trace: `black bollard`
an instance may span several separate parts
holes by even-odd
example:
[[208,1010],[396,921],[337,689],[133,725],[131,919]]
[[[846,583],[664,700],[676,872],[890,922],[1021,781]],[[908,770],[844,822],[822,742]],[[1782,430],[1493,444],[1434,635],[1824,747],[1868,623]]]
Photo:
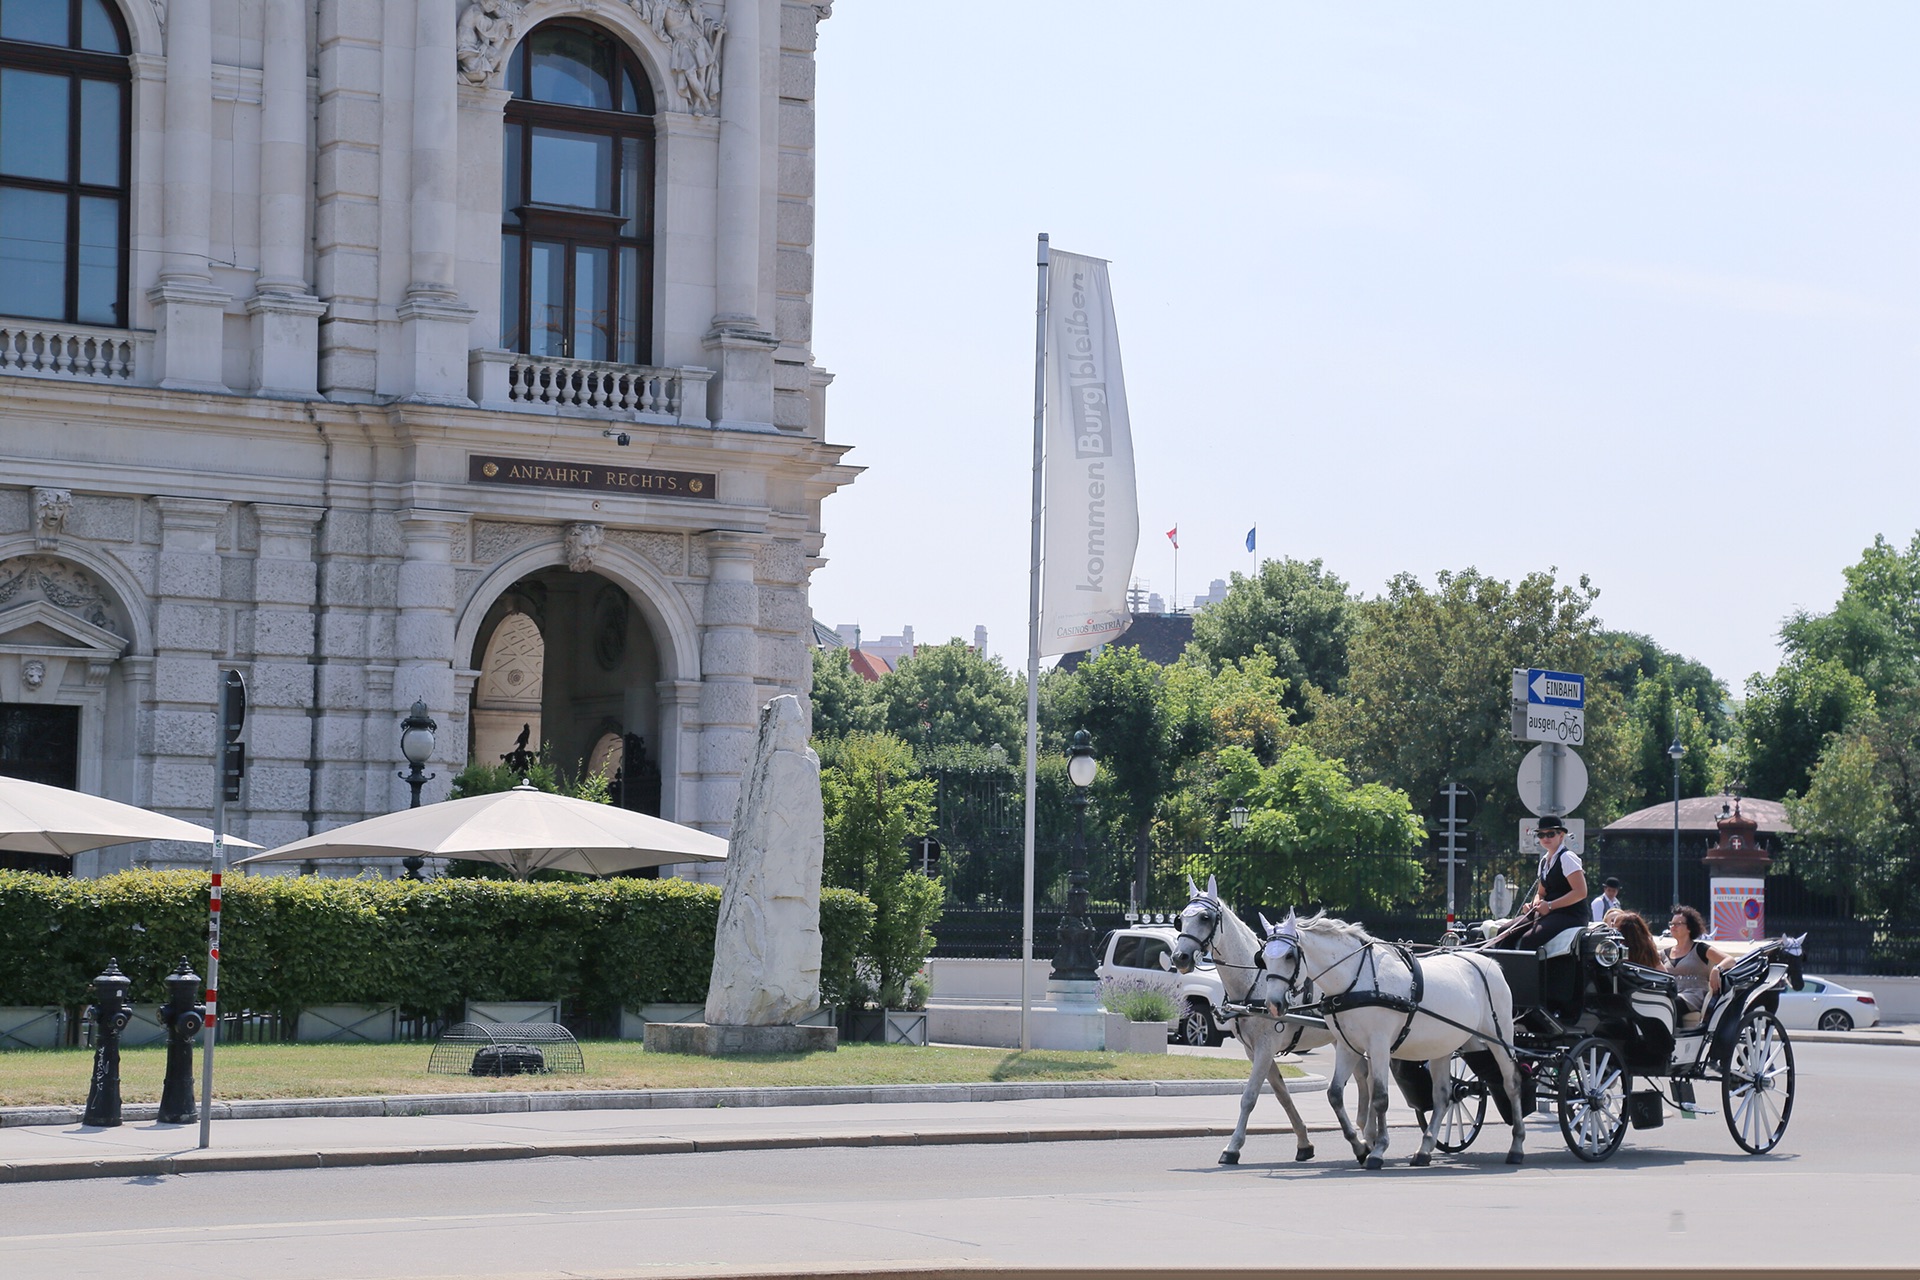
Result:
[[131,1005],[127,998],[132,981],[118,969],[116,957],[93,982],[95,997],[86,1014],[95,1021],[98,1038],[92,1078],[82,1124],[93,1127],[117,1127],[123,1122],[119,1070],[120,1036],[131,1016]]
[[193,1041],[205,1025],[205,1007],[197,1003],[201,980],[184,956],[165,981],[169,997],[158,1015],[168,1031],[166,1069],[157,1119],[161,1124],[184,1124],[196,1121],[197,1111],[193,1086]]

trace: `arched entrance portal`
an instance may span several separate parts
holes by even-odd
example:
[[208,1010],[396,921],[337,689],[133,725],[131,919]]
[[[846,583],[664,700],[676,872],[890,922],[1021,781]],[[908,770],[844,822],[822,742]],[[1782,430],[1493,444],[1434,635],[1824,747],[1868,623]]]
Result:
[[541,751],[567,778],[602,770],[608,776],[615,804],[657,816],[661,813],[661,780],[657,751],[659,654],[654,636],[624,589],[601,575],[553,566],[520,578],[494,602],[481,626],[472,661],[479,674],[472,695],[469,759],[490,764],[511,759],[524,734],[528,751]]

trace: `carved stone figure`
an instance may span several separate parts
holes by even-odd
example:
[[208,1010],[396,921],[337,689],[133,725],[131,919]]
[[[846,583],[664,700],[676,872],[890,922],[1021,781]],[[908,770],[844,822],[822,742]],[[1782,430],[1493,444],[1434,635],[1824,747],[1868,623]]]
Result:
[[808,746],[808,717],[795,696],[783,694],[762,708],[755,758],[733,821],[705,1018],[711,1026],[772,1026],[793,1024],[818,1008],[821,953],[819,914],[824,838],[818,757]]
[[720,90],[721,48],[725,30],[723,24],[710,16],[695,0],[628,0],[668,48],[667,72],[679,86],[694,115],[712,115],[717,111]]
[[456,31],[456,50],[459,72],[462,78],[475,85],[485,85],[505,60],[507,46],[525,9],[525,0],[472,0],[459,16]]
[[45,662],[36,658],[30,658],[23,663],[21,669],[23,681],[29,689],[37,689],[44,683],[47,673],[47,668]]
[[72,508],[72,492],[65,489],[36,487],[32,491],[34,511],[34,524],[37,547],[42,550],[53,550],[57,548]]
[[124,629],[117,619],[107,594],[87,571],[67,561],[51,556],[28,556],[0,562],[0,607],[39,598],[119,636]]
[[567,526],[565,545],[567,563],[570,570],[577,573],[585,573],[592,569],[595,555],[604,538],[605,529],[602,524],[590,522],[574,522]]

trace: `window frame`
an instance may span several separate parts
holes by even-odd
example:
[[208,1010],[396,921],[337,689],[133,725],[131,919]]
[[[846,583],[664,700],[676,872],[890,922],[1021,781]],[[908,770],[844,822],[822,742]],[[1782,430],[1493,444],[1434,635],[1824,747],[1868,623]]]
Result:
[[[533,249],[536,242],[559,242],[563,247],[563,353],[557,358],[580,359],[576,287],[578,249],[605,248],[608,260],[603,304],[610,319],[608,363],[637,367],[650,365],[653,357],[655,182],[657,171],[657,95],[642,63],[617,35],[591,23],[563,18],[545,22],[525,35],[510,61],[506,86],[513,95],[503,113],[502,158],[502,273],[515,258],[516,280],[502,280],[501,346],[517,353],[530,354],[533,343]],[[621,100],[620,74],[633,78],[637,111],[605,110],[532,99],[533,60],[530,51],[535,38],[558,27],[606,42],[614,50],[615,100]],[[540,128],[611,139],[611,195],[616,212],[534,202],[534,134]],[[622,295],[635,285],[631,318],[634,337],[631,362],[621,357]],[[635,209],[625,212],[629,141],[636,145]],[[517,341],[509,343],[507,297],[511,287]],[[629,280],[621,264],[626,250],[633,251],[635,280]],[[509,175],[517,176],[517,189],[510,198],[504,189]],[[517,238],[518,252],[510,255],[504,241]],[[516,148],[515,164],[505,162],[509,145]],[[635,228],[631,236],[622,230],[630,221]]]
[[[0,38],[0,67],[62,76],[67,81],[67,177],[64,181],[0,174],[0,187],[61,195],[66,200],[64,282],[60,317],[32,316],[19,317],[53,323],[124,329],[131,328],[129,285],[131,251],[132,151],[132,43],[125,17],[111,0],[102,0],[123,52],[110,53],[82,48],[83,4],[76,0],[69,4],[68,44],[64,47]],[[88,198],[113,200],[117,207],[118,239],[114,304],[118,319],[108,322],[79,319],[81,201]],[[82,111],[83,85],[89,81],[114,83],[120,91],[117,158],[119,183],[111,186],[82,180],[85,141]]]

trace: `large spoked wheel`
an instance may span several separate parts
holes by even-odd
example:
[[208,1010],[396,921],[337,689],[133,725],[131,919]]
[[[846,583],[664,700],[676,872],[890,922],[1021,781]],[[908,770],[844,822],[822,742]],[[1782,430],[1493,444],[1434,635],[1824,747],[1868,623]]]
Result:
[[1626,1104],[1630,1078],[1616,1049],[1606,1040],[1590,1037],[1577,1042],[1562,1061],[1559,1077],[1558,1115],[1563,1135],[1569,1149],[1582,1161],[1598,1163],[1610,1157],[1619,1146],[1627,1126]]
[[[1465,1150],[1474,1142],[1483,1127],[1488,1099],[1488,1088],[1457,1054],[1450,1062],[1447,1100],[1442,1114],[1435,1146],[1445,1153],[1456,1154]],[[1423,1130],[1428,1126],[1430,1112],[1417,1109],[1416,1115]]]
[[1740,1022],[1722,1081],[1723,1111],[1731,1135],[1746,1152],[1761,1155],[1773,1149],[1785,1133],[1793,1107],[1795,1070],[1790,1042],[1778,1019],[1764,1009],[1751,1009]]

